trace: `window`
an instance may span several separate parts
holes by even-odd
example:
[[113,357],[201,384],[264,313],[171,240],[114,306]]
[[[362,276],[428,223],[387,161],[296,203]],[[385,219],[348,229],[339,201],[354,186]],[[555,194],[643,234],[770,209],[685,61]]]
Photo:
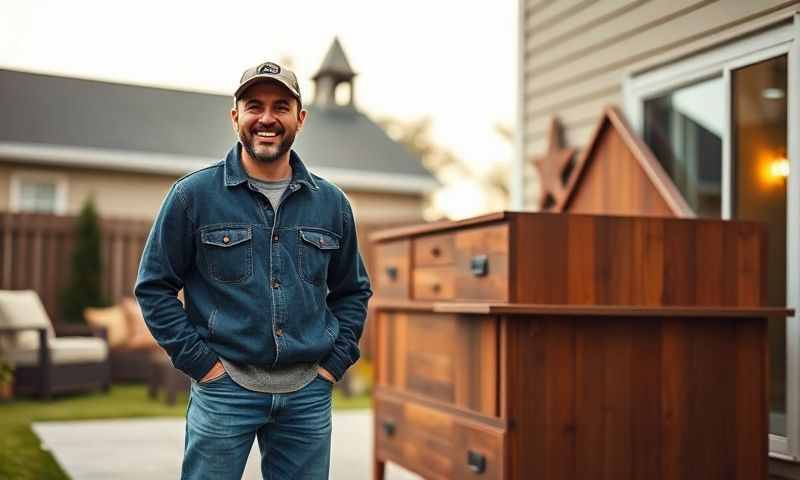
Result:
[[[800,113],[796,107],[798,93],[791,87],[798,84],[800,24],[796,15],[793,22],[652,71],[629,77],[624,87],[626,112],[697,216],[761,221],[768,227],[768,300],[770,304],[797,308],[800,298],[800,268],[798,254],[800,239],[797,223],[787,221],[800,213],[800,169]],[[800,330],[792,319],[777,318],[769,320],[770,369],[770,454],[777,457],[800,461],[800,384],[796,379],[800,373]]]
[[[787,136],[788,107],[786,98],[787,82],[787,55],[783,55],[731,71],[732,143],[732,218],[764,222],[768,229],[767,269],[768,273],[768,303],[774,305],[786,304],[787,277],[787,181],[788,177]],[[778,318],[769,321],[770,361],[771,370],[770,385],[770,432],[786,436],[786,319]]]
[[14,173],[11,178],[11,196],[10,203],[12,211],[21,212],[64,214],[66,210],[66,181],[63,177],[46,175],[38,173]]
[[704,217],[720,217],[721,211],[722,131],[724,127],[724,113],[721,106],[724,102],[724,86],[721,78],[717,77],[677,89],[644,102],[644,139],[697,215]]

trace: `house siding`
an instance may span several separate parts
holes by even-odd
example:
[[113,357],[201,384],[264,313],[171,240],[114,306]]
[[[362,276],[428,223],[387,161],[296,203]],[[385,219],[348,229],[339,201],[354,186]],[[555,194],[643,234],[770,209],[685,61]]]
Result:
[[[90,195],[94,197],[98,212],[101,217],[145,220],[151,221],[156,215],[167,192],[178,176],[87,169],[65,168],[11,162],[0,164],[0,211],[9,211],[11,204],[11,178],[13,174],[22,173],[40,176],[52,176],[65,179],[67,183],[66,215],[76,215],[84,202]],[[423,220],[424,199],[422,195],[374,192],[348,191],[347,193],[359,222],[379,225],[388,224],[416,223]]]
[[[614,104],[621,107],[623,102],[622,84],[628,75],[648,70],[788,20],[800,5],[800,1],[772,0],[745,1],[737,0],[633,0],[609,1],[587,0],[522,0],[520,33],[522,150],[525,160],[547,151],[549,118],[556,114],[564,126],[564,139],[568,146],[582,147],[588,142],[605,105]],[[535,208],[539,194],[538,179],[531,162],[525,161],[524,207]]]

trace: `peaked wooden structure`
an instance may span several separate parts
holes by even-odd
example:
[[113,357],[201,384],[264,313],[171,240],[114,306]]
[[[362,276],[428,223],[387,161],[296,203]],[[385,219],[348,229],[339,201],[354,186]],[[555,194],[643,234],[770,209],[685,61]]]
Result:
[[690,218],[696,216],[650,149],[638,136],[615,107],[607,107],[593,133],[587,146],[579,155],[564,187],[564,194],[546,211],[577,213],[617,215],[640,215]]

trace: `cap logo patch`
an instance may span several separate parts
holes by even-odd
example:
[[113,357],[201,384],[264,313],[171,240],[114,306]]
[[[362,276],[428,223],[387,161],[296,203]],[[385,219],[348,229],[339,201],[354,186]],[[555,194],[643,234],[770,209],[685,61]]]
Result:
[[258,74],[271,74],[275,75],[279,74],[281,70],[280,66],[272,62],[266,62],[259,66],[257,70]]

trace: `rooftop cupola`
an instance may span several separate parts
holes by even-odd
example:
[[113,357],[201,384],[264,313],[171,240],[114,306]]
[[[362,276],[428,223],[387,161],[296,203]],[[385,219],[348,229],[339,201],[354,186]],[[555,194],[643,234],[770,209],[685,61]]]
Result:
[[333,42],[326,55],[318,71],[313,77],[315,85],[314,106],[323,107],[339,105],[344,106],[354,106],[354,88],[353,81],[356,74],[351,67],[338,38],[334,38]]

